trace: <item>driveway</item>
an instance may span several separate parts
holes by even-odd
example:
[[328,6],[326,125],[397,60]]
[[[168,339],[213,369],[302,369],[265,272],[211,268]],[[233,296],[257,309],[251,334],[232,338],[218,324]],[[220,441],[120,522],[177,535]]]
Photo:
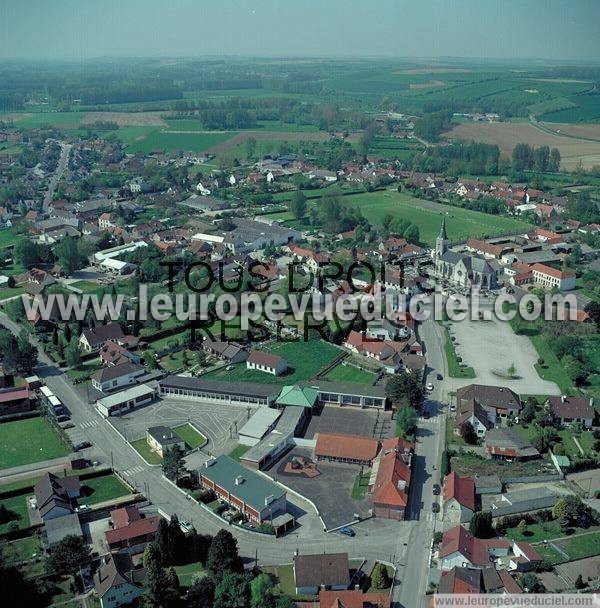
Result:
[[[458,356],[462,357],[464,363],[474,369],[476,374],[476,379],[448,379],[454,389],[473,383],[496,386],[507,386],[519,394],[545,394],[560,395],[560,389],[555,383],[540,379],[534,366],[539,356],[528,336],[516,335],[509,324],[494,318],[488,321],[468,320],[454,322],[449,325],[450,335],[456,337],[455,348]],[[515,367],[518,378],[509,379],[500,376],[493,372],[505,373],[512,363]]]

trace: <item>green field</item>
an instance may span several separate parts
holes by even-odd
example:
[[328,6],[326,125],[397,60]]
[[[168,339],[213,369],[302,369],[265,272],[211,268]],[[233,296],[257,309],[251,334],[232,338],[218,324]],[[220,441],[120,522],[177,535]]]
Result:
[[325,342],[318,340],[313,340],[306,342],[276,342],[260,348],[262,350],[279,355],[288,361],[288,371],[277,377],[265,372],[247,369],[245,363],[237,364],[234,369],[229,371],[225,367],[207,373],[203,377],[219,380],[224,380],[232,382],[253,382],[268,383],[280,385],[287,385],[314,378],[319,371],[341,354],[340,350]]
[[0,248],[2,248],[14,245],[25,237],[17,233],[15,226],[10,228],[4,228],[0,229]]
[[587,95],[572,95],[566,99],[572,103],[574,107],[571,107],[557,111],[550,111],[538,117],[545,122],[555,122],[559,123],[580,122],[593,121],[600,118],[600,95]]
[[82,480],[82,496],[79,500],[79,504],[86,504],[91,505],[113,500],[124,496],[128,496],[131,493],[128,487],[123,484],[114,474],[109,474],[84,480]]
[[0,424],[0,469],[8,468],[66,456],[69,452],[57,433],[44,418],[40,417],[26,419]]
[[[169,152],[179,150],[186,151],[203,152],[212,147],[235,136],[237,132],[193,133],[172,133],[156,129],[144,135],[140,135],[126,146],[126,152],[131,153],[141,152],[142,153],[148,153],[158,150]],[[119,130],[118,137],[122,136]]]
[[176,427],[172,429],[185,441],[187,449],[192,450],[204,446],[207,442],[206,437],[200,433],[190,422]]
[[489,237],[502,234],[512,234],[529,231],[531,224],[503,216],[496,216],[480,212],[419,199],[405,193],[399,193],[394,190],[344,196],[341,200],[344,205],[358,207],[362,213],[373,225],[380,226],[385,215],[391,215],[395,218],[405,219],[416,225],[419,229],[421,241],[430,245],[434,244],[439,232],[442,219],[445,218],[449,239],[454,242],[466,241],[470,237]]
[[41,557],[42,549],[40,538],[36,536],[32,536],[9,542],[0,547],[0,554],[4,562],[9,566],[14,565],[31,560],[34,556]]
[[131,442],[131,444],[134,448],[142,457],[147,462],[152,465],[162,464],[162,457],[154,451],[150,449],[145,437]]
[[346,383],[344,382],[369,385],[373,384],[376,378],[375,374],[369,371],[359,369],[352,365],[343,365],[340,363],[331,369],[324,378],[329,381],[339,382]]
[[181,586],[186,587],[190,587],[192,584],[192,580],[199,575],[203,575],[206,573],[204,567],[201,562],[197,562],[193,563],[180,566],[176,566],[174,569],[178,577]]

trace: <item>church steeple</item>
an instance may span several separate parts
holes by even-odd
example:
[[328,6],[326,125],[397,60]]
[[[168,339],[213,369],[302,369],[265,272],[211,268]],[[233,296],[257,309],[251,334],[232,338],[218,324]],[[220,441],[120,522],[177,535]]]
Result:
[[445,218],[443,218],[441,226],[439,235],[436,240],[436,244],[435,253],[436,257],[440,257],[447,251],[448,247],[448,239],[446,229]]

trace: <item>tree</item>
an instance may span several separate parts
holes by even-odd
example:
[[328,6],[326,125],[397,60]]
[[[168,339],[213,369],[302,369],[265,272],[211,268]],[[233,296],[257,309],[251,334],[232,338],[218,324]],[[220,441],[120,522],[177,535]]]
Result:
[[576,522],[580,516],[584,511],[584,505],[581,499],[577,496],[568,496],[558,500],[555,504],[552,510],[552,515],[554,519],[566,518],[571,524]]
[[29,608],[40,608],[47,605],[47,601],[38,590],[35,584],[32,584],[32,580],[25,579],[23,574],[18,567],[12,566],[7,566],[3,561],[2,556],[0,556],[0,588],[2,591],[2,597],[4,605],[9,606],[21,606]]
[[581,574],[579,574],[576,579],[575,584],[575,588],[578,589],[583,589],[587,587],[586,583],[584,582]]
[[73,338],[65,350],[65,358],[66,362],[69,367],[76,367],[80,364],[81,360],[81,354],[79,349],[78,344],[77,338]]
[[403,406],[398,409],[396,417],[396,425],[397,435],[403,438],[407,439],[413,436],[416,427],[417,417],[417,413],[411,406]]
[[81,268],[85,260],[85,255],[79,240],[67,235],[60,242],[55,249],[55,254],[59,263],[63,268],[64,272],[69,276],[73,274],[73,272]]
[[402,372],[391,377],[386,386],[386,392],[387,396],[390,400],[399,404],[409,405],[418,410],[421,408],[424,396],[423,387],[421,377],[417,374],[406,372]]
[[413,244],[418,244],[420,241],[420,235],[419,228],[414,224],[410,224],[404,232],[404,238],[409,242]]
[[52,335],[52,342],[54,346],[57,346],[59,341],[58,330],[57,326],[55,325],[53,326]]
[[177,444],[172,448],[166,450],[163,457],[163,463],[162,467],[164,475],[171,481],[175,482],[185,474],[186,470],[183,458],[184,454],[182,449]]
[[53,546],[51,554],[46,559],[45,568],[49,575],[66,575],[78,571],[79,567],[89,559],[90,555],[89,550],[82,537],[72,535],[68,535]]
[[213,574],[227,570],[234,572],[242,572],[242,561],[238,553],[237,539],[227,530],[221,529],[213,539],[208,554],[206,566]]
[[70,343],[72,337],[72,333],[70,325],[66,323],[63,331],[65,340],[68,343]]
[[165,566],[172,566],[175,562],[175,554],[170,529],[169,523],[165,520],[161,518],[159,524],[153,543],[162,565]]
[[207,576],[203,576],[202,578],[193,584],[187,592],[186,601],[187,608],[212,608],[214,602],[215,586],[211,578]]
[[556,148],[552,148],[550,152],[547,169],[550,172],[558,172],[560,168],[561,158],[560,151]]
[[494,536],[494,531],[492,523],[492,514],[489,512],[475,512],[470,522],[469,527],[470,532],[477,538],[490,538]]
[[380,562],[377,562],[374,568],[371,577],[371,581],[372,585],[375,589],[382,590],[387,589],[391,586],[391,582],[386,566]]
[[249,575],[246,573],[241,573],[225,570],[222,574],[221,578],[216,586],[215,591],[214,608],[246,608],[249,602],[250,594]]
[[520,414],[520,418],[523,422],[528,423],[532,422],[535,416],[536,412],[537,401],[533,398],[529,397],[527,400]]
[[170,565],[180,565],[186,562],[186,558],[187,544],[185,535],[181,528],[181,527],[178,517],[175,513],[171,518],[168,528],[170,541],[172,549],[173,560]]
[[307,207],[306,198],[302,191],[298,190],[294,194],[290,202],[290,210],[296,219],[300,219],[304,217],[306,213]]
[[267,573],[260,573],[250,582],[250,604],[251,608],[264,608],[275,604],[275,601],[272,592],[274,585],[272,578]]
[[246,141],[245,145],[246,149],[246,155],[248,159],[252,159],[253,158],[256,151],[256,147],[257,143],[255,138],[253,137],[249,137]]
[[443,478],[451,472],[451,463],[450,458],[447,451],[445,449],[442,453],[441,462],[441,474]]
[[286,595],[284,595],[279,597],[276,604],[276,608],[296,608],[296,605],[292,598]]
[[187,549],[189,558],[191,562],[200,562],[205,565],[213,538],[212,536],[198,533],[194,530],[187,538]]
[[16,281],[14,277],[15,276],[10,276],[7,281],[7,286],[12,289],[13,288],[16,286]]
[[146,576],[144,582],[144,589],[145,605],[149,608],[168,608],[174,606],[177,602],[179,595],[179,584],[175,571],[167,572],[162,565],[160,556],[154,544],[150,543],[146,548],[143,555],[143,564],[146,572]]
[[521,585],[526,592],[531,593],[542,593],[546,590],[544,586],[536,575],[530,571],[529,573],[524,574],[521,580]]
[[15,261],[25,267],[29,267],[33,266],[41,261],[40,249],[39,245],[28,239],[22,239],[16,243],[13,254]]
[[38,361],[38,349],[30,343],[26,334],[23,331],[16,341],[15,366],[16,364],[17,371],[27,374],[31,374]]
[[476,445],[478,440],[477,434],[472,424],[468,420],[461,424],[459,428],[461,437],[467,444],[472,445]]
[[517,531],[520,536],[524,536],[527,528],[527,523],[525,519],[521,519],[518,524],[517,527]]

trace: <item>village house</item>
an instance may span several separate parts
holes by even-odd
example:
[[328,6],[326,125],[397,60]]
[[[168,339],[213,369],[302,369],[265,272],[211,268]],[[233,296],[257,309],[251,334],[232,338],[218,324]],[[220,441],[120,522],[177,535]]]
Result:
[[159,425],[148,428],[146,432],[146,441],[151,450],[157,453],[162,458],[164,458],[166,451],[172,449],[177,446],[182,452],[185,450],[185,442],[175,431],[163,425]]
[[114,366],[129,362],[136,364],[140,364],[141,358],[117,343],[109,339],[100,349],[99,358],[103,365],[108,366]]
[[254,350],[250,352],[246,361],[246,365],[247,369],[260,371],[277,376],[281,375],[289,368],[286,360],[280,356],[271,354],[262,351]]
[[118,323],[114,322],[104,325],[99,325],[94,328],[87,328],[82,331],[79,341],[79,345],[82,350],[86,352],[94,352],[100,350],[109,340],[121,344],[127,341],[126,337]]
[[248,351],[241,345],[235,342],[219,341],[205,338],[202,344],[202,349],[213,357],[231,364],[241,363],[248,359]]
[[110,514],[112,527],[104,533],[108,546],[111,551],[124,550],[131,554],[141,553],[149,542],[153,542],[161,518],[157,515],[143,515],[135,504],[124,507],[113,510]]
[[81,488],[79,477],[75,476],[58,477],[52,473],[46,472],[34,486],[34,494],[36,503],[36,507],[42,520],[45,521],[69,515],[74,512],[74,500],[80,496]]
[[459,388],[456,393],[457,410],[461,411],[469,401],[474,400],[485,412],[490,422],[494,424],[504,419],[518,415],[522,407],[521,401],[518,395],[513,391],[505,387],[500,387],[485,385],[472,384]]
[[466,399],[461,402],[461,407],[457,414],[455,422],[455,433],[460,435],[463,425],[468,423],[472,426],[478,437],[484,437],[486,433],[493,425],[484,409],[476,399]]
[[136,382],[139,377],[145,375],[145,369],[142,365],[134,363],[129,360],[120,364],[103,367],[92,375],[91,380],[92,386],[97,390],[101,392],[113,391]]
[[539,263],[537,263],[532,266],[533,281],[538,285],[548,288],[557,288],[562,291],[567,291],[575,288],[576,276],[575,271],[569,270],[561,270]]
[[320,589],[327,590],[344,590],[348,589],[350,582],[348,553],[323,553],[311,555],[295,555],[293,559],[293,568],[295,591],[299,595],[316,595]]
[[461,523],[468,523],[471,519],[475,510],[475,484],[473,479],[469,477],[461,477],[454,471],[445,476],[443,487],[443,507],[444,527],[448,528]]
[[593,399],[582,397],[572,397],[563,395],[561,396],[551,396],[546,400],[545,404],[557,419],[561,425],[566,426],[578,424],[591,429],[595,415],[595,410],[593,407]]
[[535,459],[540,457],[540,453],[516,429],[509,427],[499,427],[488,430],[485,439],[485,451],[487,456],[492,459],[496,459],[508,461],[521,461]]
[[144,582],[146,574],[144,568],[135,568],[130,554],[122,551],[109,554],[103,557],[100,565],[94,576],[94,583],[102,608],[119,608],[120,606],[131,605],[144,594]]

